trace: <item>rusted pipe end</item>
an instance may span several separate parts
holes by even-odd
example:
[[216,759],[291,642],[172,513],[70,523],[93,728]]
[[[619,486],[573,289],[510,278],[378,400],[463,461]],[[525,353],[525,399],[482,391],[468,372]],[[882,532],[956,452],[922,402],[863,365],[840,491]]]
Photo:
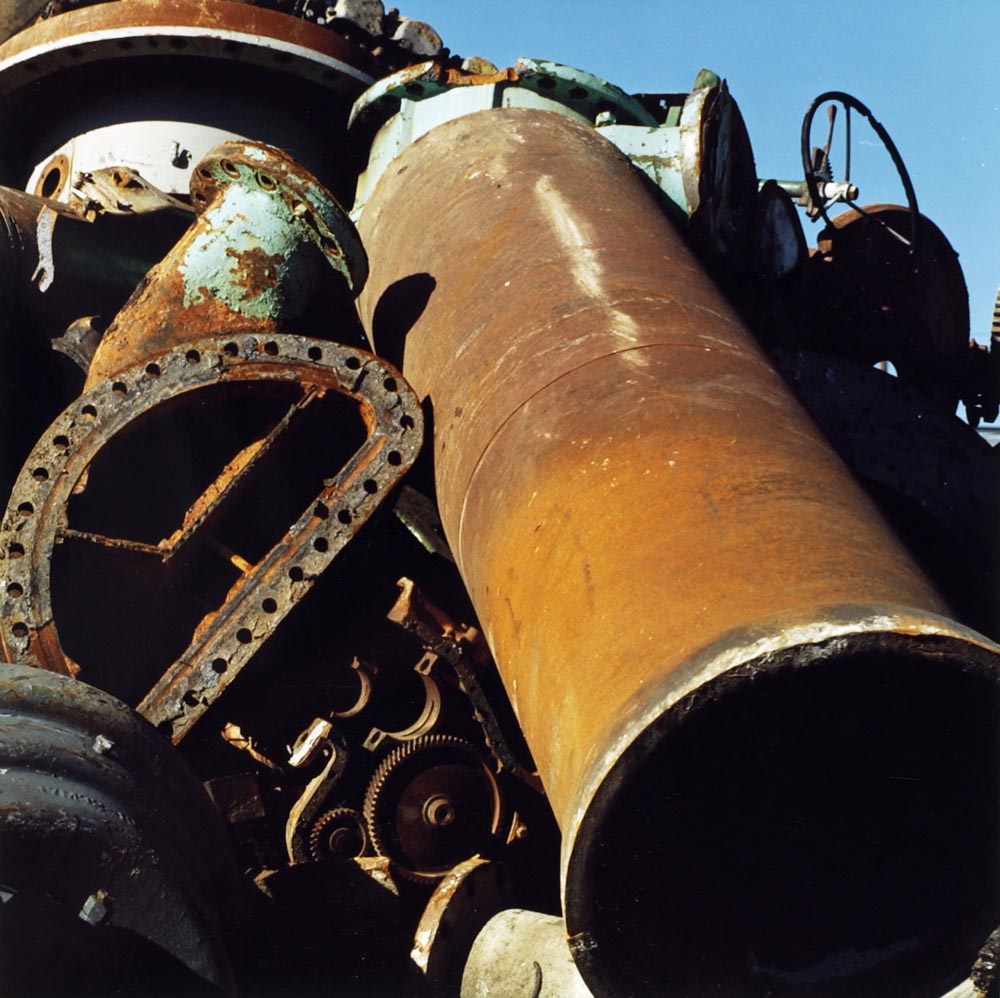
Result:
[[[848,626],[849,607],[843,613],[817,623],[812,636],[798,628],[777,633],[766,651],[759,635],[741,634],[687,663],[684,680],[714,676],[677,699],[677,676],[638,698],[633,713],[591,772],[602,772],[594,795],[578,809],[579,825],[566,836],[565,907],[572,949],[595,994],[764,994],[802,998],[843,996],[935,998],[967,976],[978,948],[996,921],[1000,887],[997,732],[1000,728],[1000,658],[992,644],[941,621],[872,616]],[[655,716],[657,698],[671,706]]]
[[85,389],[90,390],[105,378],[205,335],[240,335],[250,332],[265,336],[290,330],[303,334],[319,310],[325,311],[324,321],[335,317],[338,306],[353,310],[349,295],[358,295],[368,274],[367,256],[353,223],[332,195],[311,174],[278,149],[259,143],[234,142],[218,145],[196,168],[192,177],[192,199],[199,211],[198,218],[164,259],[152,268],[110,325],[91,362]]
[[202,213],[227,189],[234,185],[269,196],[282,216],[286,214],[281,208],[287,208],[290,214],[287,220],[302,240],[314,242],[332,267],[341,273],[355,296],[361,292],[367,278],[368,263],[364,248],[353,223],[333,195],[322,187],[312,175],[281,150],[261,143],[228,142],[215,147],[198,165],[191,177],[191,193],[196,209]]

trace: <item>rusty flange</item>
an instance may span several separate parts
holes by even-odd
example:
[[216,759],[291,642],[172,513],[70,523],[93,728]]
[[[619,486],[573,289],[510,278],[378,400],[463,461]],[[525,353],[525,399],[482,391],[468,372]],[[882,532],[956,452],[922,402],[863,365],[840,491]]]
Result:
[[0,93],[8,93],[67,68],[92,63],[148,57],[176,58],[178,54],[245,62],[295,73],[335,90],[351,92],[372,81],[380,72],[370,54],[341,36],[294,17],[255,4],[216,0],[208,4],[194,0],[120,0],[76,9],[35,23],[8,40],[0,49]]
[[[364,351],[294,336],[244,337],[193,342],[97,384],[57,419],[30,456],[13,491],[0,536],[4,569],[0,632],[5,658],[72,675],[77,670],[60,644],[51,602],[50,566],[54,546],[69,537],[107,547],[121,548],[166,561],[195,535],[215,509],[228,498],[257,458],[268,450],[301,408],[317,395],[332,391],[356,400],[368,430],[368,439],[291,526],[279,543],[253,565],[247,565],[221,607],[209,614],[195,632],[190,645],[143,700],[139,711],[179,740],[234,678],[357,531],[415,459],[421,440],[422,413],[413,392],[389,365]],[[161,402],[211,385],[247,381],[295,382],[304,392],[248,461],[232,462],[193,505],[175,534],[155,545],[73,531],[66,507],[73,492],[85,486],[88,470],[101,449]]]

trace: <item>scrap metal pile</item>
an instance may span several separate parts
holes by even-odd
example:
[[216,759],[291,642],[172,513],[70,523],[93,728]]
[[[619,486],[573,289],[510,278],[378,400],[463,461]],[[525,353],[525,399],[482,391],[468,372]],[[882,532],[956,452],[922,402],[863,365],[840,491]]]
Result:
[[[974,426],[997,418],[997,352],[969,345],[967,294],[955,251],[918,206],[899,151],[870,110],[842,92],[818,97],[802,126],[803,181],[759,180],[742,116],[724,81],[702,70],[690,91],[631,95],[587,73],[528,58],[507,69],[451,55],[431,28],[372,1],[18,0],[0,18],[0,472],[6,505],[0,526],[0,970],[7,995],[630,995],[919,998],[995,994],[999,892],[997,456]],[[864,203],[850,169],[851,123],[880,139],[899,174],[907,205]],[[803,215],[823,222],[808,250]]]

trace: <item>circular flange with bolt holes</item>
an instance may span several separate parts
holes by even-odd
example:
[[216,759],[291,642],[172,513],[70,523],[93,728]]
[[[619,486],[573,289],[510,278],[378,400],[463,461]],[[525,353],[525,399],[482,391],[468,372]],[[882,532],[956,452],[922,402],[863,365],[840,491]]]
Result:
[[67,538],[143,553],[167,562],[231,495],[254,461],[226,469],[186,513],[182,529],[156,545],[74,531],[67,519],[70,496],[85,486],[87,472],[103,447],[160,403],[212,385],[257,381],[298,383],[303,393],[258,448],[264,454],[310,397],[333,391],[357,402],[368,438],[339,471],[324,480],[324,488],[273,548],[252,565],[247,565],[219,608],[205,618],[186,649],[139,704],[138,710],[177,742],[217,698],[354,535],[415,460],[422,440],[422,414],[414,392],[391,366],[372,354],[335,343],[289,335],[243,336],[195,341],[102,381],[61,414],[37,444],[17,480],[0,529],[0,638],[5,658],[73,676],[79,670],[62,649],[52,609],[50,565],[54,546]]

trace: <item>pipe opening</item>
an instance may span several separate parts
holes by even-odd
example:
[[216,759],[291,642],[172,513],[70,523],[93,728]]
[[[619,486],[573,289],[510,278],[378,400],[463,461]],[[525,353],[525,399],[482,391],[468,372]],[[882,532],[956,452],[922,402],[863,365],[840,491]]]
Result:
[[808,665],[726,675],[698,691],[697,700],[678,720],[660,720],[627,752],[599,791],[579,833],[567,877],[567,920],[570,932],[589,931],[596,945],[591,960],[600,981],[616,994],[728,995],[809,998],[936,998],[967,977],[980,945],[1000,920],[998,753],[1000,746],[1000,693],[995,680],[925,642],[915,650],[887,649],[876,641]]

